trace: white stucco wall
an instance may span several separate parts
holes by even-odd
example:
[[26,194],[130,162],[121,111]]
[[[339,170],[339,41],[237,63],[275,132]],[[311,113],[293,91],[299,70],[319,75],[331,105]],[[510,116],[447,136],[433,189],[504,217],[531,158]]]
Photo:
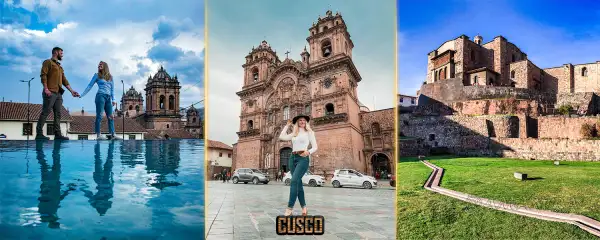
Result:
[[[0,121],[0,134],[4,134],[7,138],[1,140],[27,140],[27,135],[23,135],[23,123],[27,123],[27,121]],[[32,126],[32,135],[30,135],[30,139],[35,138],[36,134],[36,130],[37,124],[36,120],[31,120]],[[68,122],[64,122],[60,124],[61,126],[61,131],[63,136],[67,136]],[[47,123],[43,129],[43,134],[53,139],[54,135],[46,135],[47,131],[46,127],[48,123],[52,123],[52,121],[47,121]]]
[[[398,100],[398,105],[401,106],[406,107],[411,106],[415,106],[417,105],[416,98],[414,104],[411,103],[411,98],[407,97],[399,97]],[[400,102],[402,98],[402,100],[404,101]]]
[[[213,164],[216,166],[231,167],[232,163],[233,151],[231,150],[220,149],[208,148],[208,160]],[[219,153],[222,153],[222,157],[219,157]]]

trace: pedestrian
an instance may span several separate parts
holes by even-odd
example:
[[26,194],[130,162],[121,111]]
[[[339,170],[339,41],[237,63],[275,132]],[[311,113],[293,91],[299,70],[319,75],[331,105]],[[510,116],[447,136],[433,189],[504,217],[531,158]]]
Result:
[[[308,214],[304,195],[302,179],[308,169],[310,159],[309,156],[318,150],[314,131],[310,127],[309,122],[311,117],[303,115],[299,115],[288,121],[278,138],[283,141],[292,141],[292,153],[289,160],[290,172],[292,178],[290,185],[290,195],[288,205],[284,215],[289,217],[293,212],[293,208],[297,198],[302,209],[302,215],[305,216]],[[293,125],[293,130],[291,134],[287,134],[287,130]],[[307,149],[310,144],[311,148]]]
[[96,111],[95,131],[97,140],[106,140],[107,138],[101,134],[102,113],[105,113],[108,121],[109,139],[121,139],[116,136],[115,132],[113,112],[113,106],[116,106],[116,102],[114,98],[114,82],[107,63],[101,60],[98,66],[98,72],[94,74],[89,84],[81,96],[78,96],[81,98],[87,94],[96,83],[98,86],[98,91],[95,97]]
[[229,181],[231,176],[231,172],[229,170],[227,173],[227,184]]
[[282,179],[281,177],[282,173],[282,172],[283,171],[279,170],[276,176],[276,181],[278,181]]
[[52,49],[52,57],[43,62],[40,76],[43,87],[42,97],[43,99],[42,110],[39,116],[36,129],[36,140],[49,140],[49,138],[43,135],[43,128],[52,109],[54,117],[53,121],[55,140],[69,140],[69,138],[62,135],[60,124],[61,115],[63,100],[62,96],[65,91],[62,86],[66,87],[74,98],[79,96],[79,94],[71,88],[60,62],[63,56],[63,50],[57,46]]
[[226,181],[227,171],[225,168],[222,172],[222,180],[224,184]]

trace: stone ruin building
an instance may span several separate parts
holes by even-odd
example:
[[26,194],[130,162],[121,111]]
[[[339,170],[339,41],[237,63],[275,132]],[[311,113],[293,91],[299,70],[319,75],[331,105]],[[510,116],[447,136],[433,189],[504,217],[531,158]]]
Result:
[[464,34],[446,42],[428,54],[427,77],[418,93],[418,106],[411,112],[398,112],[399,118],[398,124],[400,137],[399,146],[401,156],[441,153],[464,155],[513,157],[528,159],[584,160],[600,160],[600,155],[595,154],[600,144],[594,140],[598,133],[600,102],[598,95],[600,91],[600,61],[582,64],[567,63],[557,67],[541,68],[529,60],[526,53],[500,35],[485,44],[479,35],[472,40]]

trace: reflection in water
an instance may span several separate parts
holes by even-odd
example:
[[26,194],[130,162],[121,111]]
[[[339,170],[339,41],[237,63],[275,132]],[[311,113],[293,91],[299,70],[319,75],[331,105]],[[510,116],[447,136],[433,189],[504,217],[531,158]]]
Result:
[[153,173],[157,174],[154,178],[148,180],[147,184],[162,190],[163,189],[170,186],[178,186],[182,184],[173,180],[169,180],[169,174],[177,178],[178,172],[177,170],[180,162],[180,141],[168,141],[146,141],[146,151],[145,155],[146,163],[146,169],[148,173]]
[[144,141],[122,141],[120,148],[120,154],[121,164],[128,167],[133,168],[138,164],[142,165],[144,164],[142,150]]
[[61,174],[60,152],[62,141],[54,141],[54,145],[52,155],[53,163],[51,167],[47,163],[43,149],[43,141],[36,141],[36,154],[39,165],[40,163],[41,175],[40,195],[39,199],[38,210],[41,216],[41,222],[48,222],[48,226],[51,228],[60,228],[59,218],[57,214],[58,209],[60,206],[60,201],[66,197],[70,191],[74,190],[74,188],[70,188],[65,191],[61,191],[60,173]]
[[95,208],[98,213],[102,216],[111,208],[112,204],[111,198],[113,198],[113,188],[114,184],[112,168],[113,168],[113,163],[114,141],[110,141],[108,148],[107,159],[103,166],[100,151],[100,146],[99,142],[96,143],[94,149],[94,166],[93,179],[97,186],[97,191],[95,195],[89,190],[82,188],[81,190],[88,199],[91,206]]

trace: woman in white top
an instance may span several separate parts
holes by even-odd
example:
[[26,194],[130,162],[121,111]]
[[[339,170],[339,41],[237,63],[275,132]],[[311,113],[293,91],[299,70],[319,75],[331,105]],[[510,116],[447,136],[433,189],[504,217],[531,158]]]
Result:
[[[317,151],[317,143],[313,132],[309,125],[310,117],[304,115],[300,115],[293,118],[293,120],[289,121],[280,134],[279,139],[283,141],[292,141],[292,153],[289,160],[290,172],[292,176],[290,187],[290,193],[288,207],[285,212],[285,216],[290,216],[292,213],[297,198],[302,209],[302,215],[307,216],[307,211],[303,187],[302,178],[308,170],[309,162],[309,156]],[[291,134],[287,134],[287,130],[293,123],[293,130]],[[310,143],[311,148],[307,149]]]

